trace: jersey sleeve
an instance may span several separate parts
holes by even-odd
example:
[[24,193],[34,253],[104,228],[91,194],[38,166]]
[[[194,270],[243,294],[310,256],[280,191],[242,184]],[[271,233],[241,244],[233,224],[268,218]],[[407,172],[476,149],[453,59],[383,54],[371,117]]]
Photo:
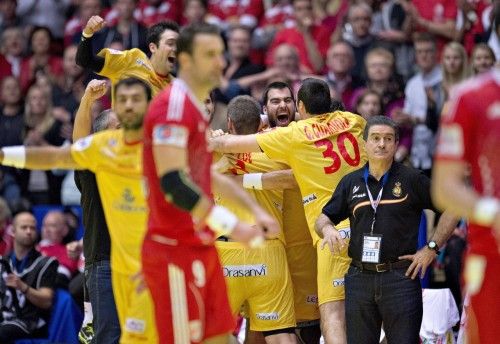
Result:
[[[172,115],[173,111],[168,111],[171,107],[179,104],[170,104],[169,93],[165,93],[153,100],[150,107],[148,116],[149,120],[147,124],[146,130],[151,131],[152,145],[165,145],[174,146],[180,148],[186,148],[187,146],[190,134],[190,123],[189,116],[181,115]],[[183,111],[175,111],[180,113],[185,110],[185,105],[179,109]],[[178,100],[173,97],[173,101]]]
[[348,179],[345,177],[341,179],[339,184],[335,190],[331,198],[322,209],[322,213],[325,215],[336,225],[349,217],[350,213],[349,214],[348,196],[349,184]]
[[95,135],[90,135],[75,142],[71,147],[71,154],[73,158],[77,164],[85,169],[95,172],[96,168],[98,164],[98,150]]
[[291,123],[288,127],[278,127],[274,129],[267,132],[261,133],[256,135],[257,142],[262,150],[269,158],[289,165],[290,153],[293,152],[293,136],[295,125],[295,123]]
[[474,124],[473,121],[477,118],[467,102],[467,99],[463,95],[459,95],[455,98],[452,98],[450,105],[447,112],[443,113],[441,120],[441,127],[438,140],[436,159],[441,160],[467,161],[469,156],[468,148],[465,142],[471,142],[472,137],[468,137],[468,133],[474,132],[473,128]]
[[105,59],[103,68],[98,74],[106,77],[110,79],[118,79],[123,72],[125,70],[133,63],[135,58],[137,58],[136,54],[135,49],[122,51],[109,48],[104,48],[97,54]]

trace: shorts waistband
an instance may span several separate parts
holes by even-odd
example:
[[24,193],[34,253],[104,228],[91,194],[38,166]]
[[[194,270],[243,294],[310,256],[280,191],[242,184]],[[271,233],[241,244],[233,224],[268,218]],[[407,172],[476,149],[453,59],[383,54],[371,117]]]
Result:
[[380,264],[374,263],[365,263],[355,260],[351,260],[351,266],[364,270],[381,273],[382,272],[390,271],[394,269],[400,269],[407,268],[411,265],[411,261],[406,260],[402,260],[393,262],[379,263]]

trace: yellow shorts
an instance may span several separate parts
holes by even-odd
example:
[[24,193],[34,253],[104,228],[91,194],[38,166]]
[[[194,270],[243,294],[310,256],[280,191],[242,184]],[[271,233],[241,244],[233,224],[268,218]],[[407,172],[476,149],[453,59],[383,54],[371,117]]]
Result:
[[317,270],[317,253],[311,242],[290,246],[285,248],[293,286],[294,294],[295,314],[297,322],[314,320],[319,319],[318,296],[316,276]]
[[295,327],[295,319],[293,299],[293,289],[286,259],[285,249],[282,242],[278,240],[267,240],[262,248],[250,249],[236,242],[225,242],[217,241],[216,244],[228,289],[228,295],[232,311],[237,315],[245,303],[245,310],[250,320],[250,328],[254,331],[268,331],[286,328]]
[[154,315],[154,305],[148,288],[139,294],[136,292],[137,282],[131,280],[130,275],[112,271],[112,286],[118,315],[121,329],[120,344],[151,343],[158,343],[158,338]]
[[[318,304],[321,305],[327,302],[345,300],[344,281],[344,277],[349,267],[351,260],[348,256],[347,244],[341,254],[333,254],[326,245],[322,251],[321,246],[321,241],[318,241],[316,246],[317,254],[317,274],[318,296]],[[350,228],[344,228],[339,230],[344,238],[349,242],[350,234]]]

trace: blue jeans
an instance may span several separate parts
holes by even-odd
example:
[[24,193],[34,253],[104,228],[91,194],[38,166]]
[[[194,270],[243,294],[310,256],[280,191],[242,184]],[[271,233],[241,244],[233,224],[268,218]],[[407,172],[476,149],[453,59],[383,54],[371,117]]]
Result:
[[351,266],[345,276],[345,299],[347,342],[351,344],[363,343],[362,344],[379,343],[382,322],[389,344],[394,343],[419,343],[419,332],[421,325],[423,312],[422,293],[419,277],[413,280],[405,276],[406,268],[379,273],[367,271],[362,271],[358,268]]
[[104,343],[108,344],[119,343],[120,336],[121,332],[113,294],[112,286],[110,260],[97,262],[85,267],[85,282],[89,293],[89,297],[93,313],[93,324],[94,334],[93,343],[99,344]]

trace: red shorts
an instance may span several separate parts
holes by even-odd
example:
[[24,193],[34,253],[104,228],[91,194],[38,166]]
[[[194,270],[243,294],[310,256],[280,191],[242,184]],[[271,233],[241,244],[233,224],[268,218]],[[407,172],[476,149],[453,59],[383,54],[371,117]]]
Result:
[[[468,343],[473,344],[493,344],[499,342],[500,334],[500,284],[497,277],[500,276],[500,255],[497,254],[495,257],[489,256],[479,256],[484,258],[486,262],[484,270],[477,267],[474,267],[476,273],[483,270],[482,283],[477,293],[471,293],[471,303],[468,309],[466,326],[468,339]],[[471,258],[477,257],[479,255],[469,254],[466,260],[466,267]]]
[[226,287],[216,249],[212,246],[200,247],[170,246],[146,239],[143,244],[142,259],[144,276],[151,293],[155,310],[156,322],[159,338],[161,344],[180,344],[199,343],[206,339],[232,332],[236,324],[235,319],[231,312],[227,296]]

